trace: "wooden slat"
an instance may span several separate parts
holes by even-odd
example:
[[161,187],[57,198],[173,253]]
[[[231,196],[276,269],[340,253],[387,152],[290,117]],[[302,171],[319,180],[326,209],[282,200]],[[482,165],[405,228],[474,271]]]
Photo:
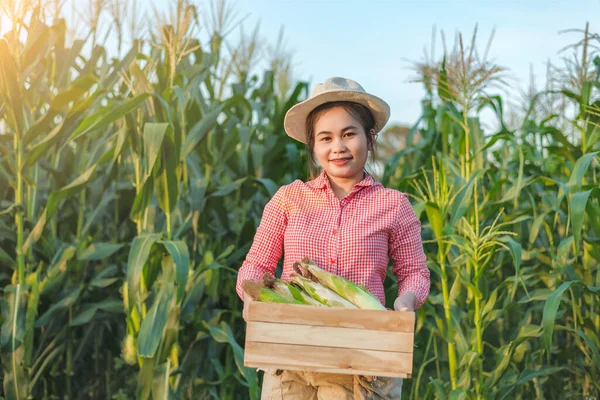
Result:
[[244,315],[247,322],[254,321],[307,325],[332,326],[361,329],[392,331],[414,333],[415,317],[415,312],[405,312],[377,310],[363,310],[312,306],[275,303],[267,303],[251,301],[244,304]]
[[320,371],[324,372],[386,376],[408,376],[412,369],[412,353],[399,353],[383,351],[345,349],[299,345],[279,344],[255,342],[246,342],[244,365],[251,367],[262,368],[266,367],[273,368]]
[[246,333],[246,341],[257,342],[291,344],[372,350],[412,353],[414,337],[413,333],[385,331],[373,331],[364,329],[302,325],[262,322],[248,322]]
[[382,374],[378,374],[371,370],[366,370],[348,369],[342,370],[334,368],[328,368],[307,366],[285,365],[261,363],[260,365],[249,365],[243,364],[247,367],[254,368],[259,368],[263,370],[276,370],[278,369],[285,370],[304,371],[319,372],[352,375],[375,376],[383,376],[397,378],[411,378],[411,373],[402,373],[386,372]]

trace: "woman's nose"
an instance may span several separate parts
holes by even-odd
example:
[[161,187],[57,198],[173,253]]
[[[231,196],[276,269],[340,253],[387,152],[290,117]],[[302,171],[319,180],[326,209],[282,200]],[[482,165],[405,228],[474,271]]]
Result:
[[333,143],[332,150],[337,153],[341,153],[346,151],[347,149],[345,145],[344,141],[339,138],[337,138],[333,140]]

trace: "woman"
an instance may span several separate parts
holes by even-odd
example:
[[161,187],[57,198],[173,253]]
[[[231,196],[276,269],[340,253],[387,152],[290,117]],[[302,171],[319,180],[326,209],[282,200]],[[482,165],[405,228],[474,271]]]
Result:
[[[293,263],[307,256],[314,260],[320,267],[364,286],[385,305],[384,283],[389,259],[393,261],[392,273],[398,278],[398,295],[394,302],[394,310],[415,310],[423,303],[429,292],[429,276],[420,234],[421,226],[405,194],[382,186],[364,169],[369,151],[373,151],[376,134],[384,127],[390,116],[388,103],[366,92],[357,82],[336,76],[316,86],[309,99],[292,107],[285,116],[284,126],[288,136],[307,144],[312,180],[305,182],[298,180],[281,187],[267,204],[250,250],[238,274],[236,291],[244,299],[241,283],[248,279],[260,279],[265,272],[274,273],[283,250],[284,258],[282,278],[289,281]],[[402,379],[291,371],[265,371],[262,399],[378,399],[400,399]],[[323,170],[317,174],[315,170],[315,161]]]

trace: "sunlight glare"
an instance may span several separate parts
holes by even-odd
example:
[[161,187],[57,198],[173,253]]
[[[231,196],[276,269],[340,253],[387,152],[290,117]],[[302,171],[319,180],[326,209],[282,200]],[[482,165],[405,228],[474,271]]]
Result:
[[0,37],[3,37],[5,33],[9,31],[11,28],[12,24],[11,24],[9,19],[8,18],[4,13],[0,11]]

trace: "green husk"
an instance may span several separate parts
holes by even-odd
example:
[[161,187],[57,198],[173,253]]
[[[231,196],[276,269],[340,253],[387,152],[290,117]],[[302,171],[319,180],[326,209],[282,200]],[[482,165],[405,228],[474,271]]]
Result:
[[319,283],[328,288],[354,305],[358,308],[362,309],[381,310],[387,310],[376,297],[364,288],[346,279],[330,273],[320,268],[309,258],[304,258],[300,264],[311,275],[316,278]]
[[249,294],[252,299],[256,301],[276,303],[299,304],[305,304],[297,300],[292,297],[288,298],[280,294],[275,291],[264,286],[263,282],[254,280],[247,280],[242,283],[242,287],[245,292]]
[[286,285],[280,280],[276,278],[270,273],[265,273],[262,278],[262,282],[265,287],[275,292],[290,301],[296,300],[294,296]]
[[330,307],[357,308],[356,306],[336,293],[317,282],[307,279],[296,273],[291,273],[292,282],[300,287],[315,300],[322,304]]
[[326,306],[312,297],[307,293],[300,288],[288,282],[284,282],[293,296],[296,300],[301,301],[309,305]]
[[266,273],[263,275],[262,282],[265,287],[274,291],[285,298],[291,301],[297,301],[303,304],[310,305],[316,305],[321,306],[323,305],[295,286],[290,283],[275,277],[271,273]]

